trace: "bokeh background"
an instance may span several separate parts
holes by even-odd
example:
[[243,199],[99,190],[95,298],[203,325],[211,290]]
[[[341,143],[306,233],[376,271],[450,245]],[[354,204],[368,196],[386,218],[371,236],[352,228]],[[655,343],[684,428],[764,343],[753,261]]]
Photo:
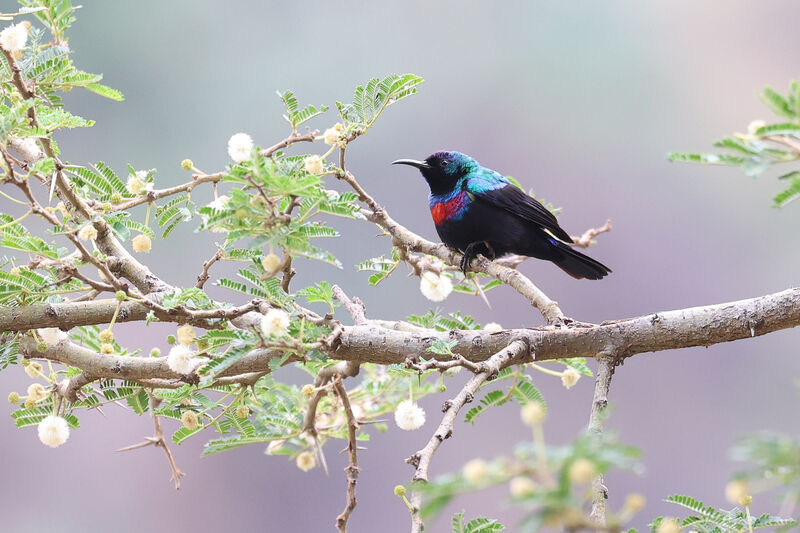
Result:
[[[418,95],[391,108],[372,131],[348,150],[350,168],[396,218],[427,238],[436,238],[426,207],[426,187],[415,171],[387,164],[398,157],[421,158],[440,148],[458,149],[509,175],[564,209],[561,223],[574,234],[613,218],[614,230],[589,252],[615,270],[603,282],[576,282],[548,263],[529,261],[520,267],[572,317],[590,322],[751,297],[797,284],[799,205],[778,211],[769,206],[780,185],[768,176],[753,181],[735,169],[668,164],[667,151],[708,149],[712,140],[745,128],[752,118],[772,119],[755,96],[766,83],[783,91],[796,72],[798,4],[791,0],[705,2],[612,0],[604,2],[278,2],[141,0],[136,2],[85,2],[69,38],[79,68],[105,74],[105,82],[125,92],[124,104],[74,90],[65,100],[73,112],[98,120],[96,127],[60,135],[64,158],[80,164],[104,160],[124,175],[127,162],[138,168],[158,168],[158,186],[174,185],[188,178],[178,164],[187,157],[209,173],[227,165],[226,141],[233,132],[246,131],[261,145],[273,144],[288,132],[275,89],[292,89],[305,103],[348,101],[356,84],[391,72],[413,72],[427,79]],[[175,450],[180,467],[188,473],[179,492],[173,491],[164,455],[154,448],[119,454],[112,451],[150,434],[151,420],[109,405],[106,418],[97,413],[86,414],[66,445],[53,451],[39,444],[34,429],[16,430],[9,416],[0,426],[0,513],[3,532],[57,531],[329,531],[344,502],[344,457],[329,445],[330,477],[317,468],[305,474],[281,457],[265,456],[261,445],[201,459],[202,436]],[[711,504],[725,506],[723,487],[736,467],[726,454],[735,439],[760,428],[796,432],[798,395],[792,380],[800,374],[795,330],[731,344],[637,356],[618,369],[612,385],[610,426],[643,451],[644,474],[615,473],[607,478],[611,508],[619,508],[628,492],[643,492],[649,504],[632,525],[642,527],[659,514],[680,512],[660,500],[674,492],[691,494]],[[407,531],[407,510],[391,491],[412,473],[402,460],[423,445],[434,425],[442,396],[425,401],[430,420],[422,431],[376,435],[362,454],[357,508],[351,520],[352,532]],[[415,280],[400,274],[371,289],[353,265],[387,251],[390,243],[365,224],[335,221],[346,237],[330,243],[345,269],[303,262],[295,286],[325,277],[365,300],[369,316],[397,319],[429,308]],[[470,458],[503,455],[529,436],[514,405],[492,411],[474,427],[461,424],[434,460],[434,475],[457,469]],[[194,234],[188,225],[165,242],[156,241],[147,262],[169,283],[191,285],[203,260],[213,253],[214,236]],[[552,445],[567,442],[586,425],[593,381],[584,377],[571,391],[544,375],[535,377],[551,408],[545,434]],[[453,294],[441,307],[512,327],[540,325],[542,318],[512,291],[503,288],[490,292],[491,310],[476,298]],[[458,499],[449,509],[501,518],[513,532],[520,511],[509,506],[505,487]],[[122,328],[130,348],[164,347],[164,329]],[[0,373],[0,390],[24,390],[29,381],[19,367]],[[777,511],[776,501],[757,495],[753,511]],[[331,110],[312,125],[323,129],[337,121]],[[430,531],[449,531],[446,518],[428,526]],[[1,11],[14,11],[15,3],[2,0]]]

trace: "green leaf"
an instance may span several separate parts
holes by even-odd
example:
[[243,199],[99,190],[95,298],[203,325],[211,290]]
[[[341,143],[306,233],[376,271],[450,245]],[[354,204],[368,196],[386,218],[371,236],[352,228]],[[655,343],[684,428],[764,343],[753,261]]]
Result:
[[435,339],[430,347],[428,347],[426,351],[441,355],[453,355],[452,348],[457,344],[457,340],[452,340],[448,341],[441,339]]
[[792,135],[797,135],[800,131],[800,126],[792,123],[781,123],[777,124],[767,125],[757,129],[754,134],[758,136]]
[[480,400],[480,404],[470,409],[465,416],[465,421],[474,424],[477,417],[489,408],[505,404],[509,401],[510,397],[502,392],[501,390],[493,390],[488,393]]
[[122,101],[125,99],[123,94],[117,90],[101,84],[91,83],[84,86],[84,88],[101,96],[117,101]]
[[329,282],[322,281],[313,286],[307,287],[298,291],[297,295],[306,299],[310,303],[324,303],[328,305],[333,312],[334,308],[334,297],[332,287]]
[[669,161],[690,162],[694,163],[707,164],[730,165],[737,166],[743,164],[746,159],[745,157],[722,154],[694,153],[685,153],[673,152],[668,155]]
[[140,389],[137,393],[127,396],[126,400],[128,404],[132,409],[135,413],[140,415],[148,411],[149,407],[149,397],[147,393],[144,389]]
[[794,110],[787,100],[780,94],[770,87],[766,87],[760,95],[761,100],[776,114],[792,119],[796,117]]
[[773,202],[774,207],[781,208],[800,197],[800,177],[792,177],[789,186],[774,197]]

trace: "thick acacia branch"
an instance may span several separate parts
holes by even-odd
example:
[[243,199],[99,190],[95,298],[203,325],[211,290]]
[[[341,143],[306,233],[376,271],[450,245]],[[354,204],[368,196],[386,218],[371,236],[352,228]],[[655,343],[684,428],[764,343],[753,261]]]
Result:
[[[337,347],[332,357],[348,363],[356,370],[359,363],[401,364],[411,355],[435,356],[426,350],[438,339],[456,341],[453,351],[473,362],[484,361],[516,339],[525,340],[535,352],[537,361],[573,357],[594,357],[600,353],[612,353],[621,358],[641,353],[697,346],[706,346],[756,336],[800,325],[800,288],[793,288],[774,294],[728,303],[663,312],[585,327],[524,329],[489,332],[480,330],[441,332],[416,328],[389,329],[371,321],[364,325],[342,326]],[[53,359],[78,368],[98,377],[129,377],[133,379],[173,379],[180,377],[169,371],[163,359],[155,358],[100,355],[89,350],[81,357],[72,357],[53,348],[42,354],[37,354],[34,346],[30,346],[29,356]],[[282,352],[256,348],[227,369],[225,375],[267,371],[270,360]],[[24,328],[15,327],[9,317],[16,309],[0,308],[0,322],[10,330],[55,326],[53,317],[41,312],[48,304],[37,306],[40,322],[28,322]],[[251,312],[233,321],[244,324],[259,314]],[[117,368],[123,368],[131,375],[119,375]],[[98,302],[81,302],[89,309]],[[85,323],[104,323],[109,320],[104,319]],[[73,316],[71,325],[80,325]],[[332,367],[344,373],[346,364],[342,368]],[[94,316],[87,311],[85,317]]]

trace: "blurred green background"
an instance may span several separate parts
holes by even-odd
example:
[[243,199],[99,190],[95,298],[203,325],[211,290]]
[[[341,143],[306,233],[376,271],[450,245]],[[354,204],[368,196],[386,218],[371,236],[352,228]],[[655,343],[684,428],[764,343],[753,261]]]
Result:
[[[66,160],[82,164],[103,160],[124,174],[126,165],[158,169],[157,186],[171,186],[188,179],[179,162],[187,157],[209,173],[227,165],[226,143],[231,134],[244,130],[266,147],[287,134],[275,90],[291,89],[307,104],[349,100],[355,85],[392,72],[413,72],[427,79],[418,95],[391,108],[372,131],[348,150],[349,167],[397,220],[430,239],[436,238],[427,208],[425,182],[414,172],[388,164],[399,157],[421,158],[438,149],[457,149],[508,175],[563,209],[561,224],[574,234],[613,218],[614,230],[589,252],[615,271],[603,282],[576,282],[548,263],[529,261],[520,267],[572,317],[590,322],[751,297],[797,284],[799,205],[778,211],[769,206],[780,185],[768,176],[753,181],[735,169],[669,164],[668,150],[706,150],[714,139],[745,128],[752,118],[772,119],[755,97],[764,84],[784,90],[796,71],[798,5],[795,1],[657,2],[354,2],[139,1],[135,2],[85,2],[69,39],[79,68],[104,73],[106,83],[126,93],[124,104],[74,90],[65,99],[72,112],[98,120],[95,128],[64,133],[58,138]],[[326,448],[332,475],[315,469],[305,474],[283,458],[265,456],[260,445],[201,459],[202,436],[176,449],[179,466],[188,473],[179,492],[173,491],[163,453],[149,449],[119,454],[112,452],[151,433],[151,420],[110,406],[106,415],[86,414],[66,445],[53,451],[40,445],[33,429],[16,431],[9,416],[0,427],[4,453],[0,457],[2,530],[10,532],[77,531],[330,531],[344,503],[344,458],[334,443]],[[643,492],[649,503],[632,524],[642,528],[654,516],[679,512],[660,501],[673,492],[688,493],[713,505],[728,506],[722,490],[735,466],[725,453],[736,438],[759,428],[796,432],[798,395],[792,380],[800,374],[794,331],[727,345],[637,356],[617,370],[612,387],[612,427],[644,452],[645,474],[614,473],[607,479],[612,510],[620,508],[628,492]],[[422,446],[435,425],[441,396],[425,401],[429,422],[421,431],[375,435],[360,457],[358,507],[350,522],[352,532],[406,531],[408,510],[391,492],[412,475],[403,459]],[[334,221],[346,237],[330,243],[345,269],[303,262],[295,286],[325,277],[366,301],[368,316],[397,319],[429,308],[414,279],[399,274],[373,289],[353,265],[389,250],[389,242],[366,224]],[[513,404],[494,410],[473,427],[462,424],[434,460],[433,475],[459,468],[467,459],[505,454],[528,435]],[[196,235],[188,224],[166,242],[155,241],[148,265],[170,283],[192,285],[203,261],[213,253],[214,235]],[[545,431],[551,444],[565,443],[586,425],[593,383],[584,377],[570,392],[545,375],[535,377],[551,408]],[[542,318],[512,291],[502,288],[489,293],[493,311],[476,298],[453,294],[441,307],[512,327],[539,325]],[[507,490],[499,488],[459,499],[448,510],[500,518],[513,530],[520,511],[507,505]],[[128,325],[121,338],[132,348],[165,347],[163,330]],[[24,390],[29,381],[19,367],[0,373],[2,390]],[[756,495],[753,511],[776,511],[778,505],[766,495]],[[323,129],[337,121],[331,110],[312,125]],[[429,526],[429,531],[445,531],[447,519]],[[16,4],[2,0],[0,11],[14,11]]]

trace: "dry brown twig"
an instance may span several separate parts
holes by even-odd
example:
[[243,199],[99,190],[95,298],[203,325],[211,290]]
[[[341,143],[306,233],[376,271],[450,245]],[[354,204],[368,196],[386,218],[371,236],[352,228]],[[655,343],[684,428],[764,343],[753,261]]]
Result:
[[336,525],[340,533],[346,533],[347,529],[347,523],[350,515],[356,507],[356,488],[359,472],[357,449],[357,439],[358,421],[355,419],[348,396],[341,377],[337,377],[333,384],[335,392],[339,397],[343,406],[347,422],[348,434],[348,444],[347,448],[349,460],[348,466],[345,469],[347,481],[346,504],[344,509],[341,514],[337,516]]
[[173,481],[176,490],[180,490],[180,478],[185,475],[178,467],[172,454],[166,442],[159,417],[155,411],[161,401],[155,397],[150,389],[145,389],[150,400],[150,408],[154,424],[154,436],[145,438],[143,442],[118,449],[119,452],[137,449],[151,445],[162,448],[168,460],[172,474],[171,480]]

